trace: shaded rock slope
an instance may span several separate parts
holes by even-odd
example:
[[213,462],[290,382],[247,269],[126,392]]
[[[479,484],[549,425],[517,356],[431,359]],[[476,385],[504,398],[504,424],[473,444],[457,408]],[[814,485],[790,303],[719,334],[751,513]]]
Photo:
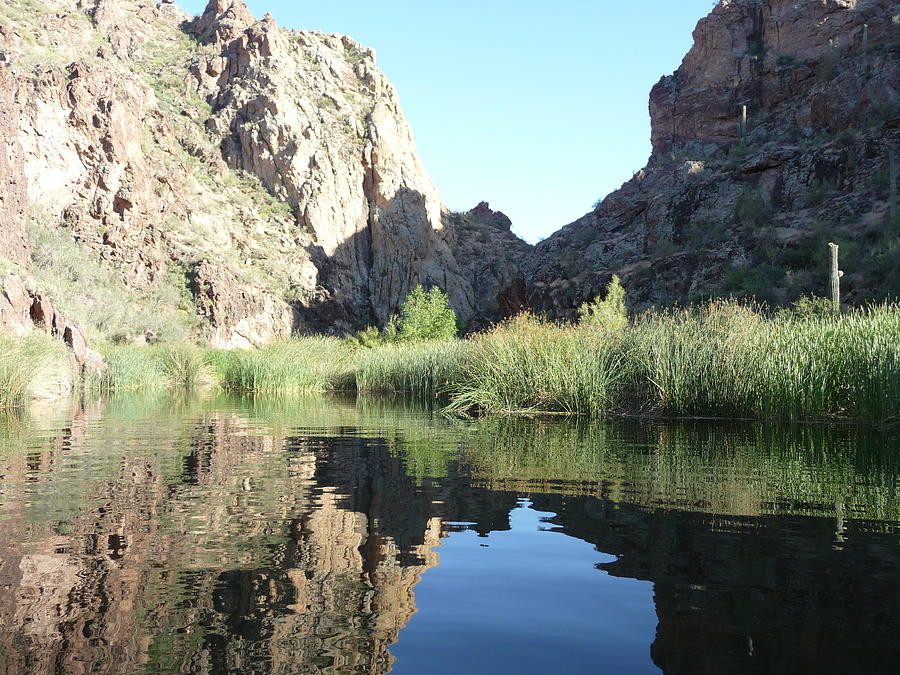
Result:
[[[211,0],[203,15],[192,20],[171,3],[142,0],[8,0],[0,10],[0,136],[2,184],[0,250],[5,265],[51,296],[96,337],[121,339],[176,338],[201,334],[217,347],[247,347],[304,331],[342,332],[386,321],[417,283],[443,287],[462,320],[472,325],[499,317],[511,294],[523,295],[518,261],[531,251],[508,231],[491,225],[492,211],[450,215],[420,162],[395,91],[376,66],[374,52],[341,35],[281,29],[269,16],[257,21],[240,0]],[[475,251],[488,265],[459,264],[458,255]],[[461,241],[466,232],[491,231],[473,242]]]
[[[900,149],[900,3],[883,0],[722,0],[696,28],[692,48],[675,74],[661,79],[650,94],[653,152],[647,166],[583,217],[538,244],[527,265],[528,302],[536,308],[571,317],[578,304],[602,291],[613,273],[620,273],[636,308],[725,294],[754,297],[770,302],[787,302],[806,292],[827,295],[827,242],[841,243],[844,300],[853,303],[900,294],[900,226],[896,214],[896,175],[891,173],[889,157]],[[741,140],[743,105],[747,111],[747,124]]]

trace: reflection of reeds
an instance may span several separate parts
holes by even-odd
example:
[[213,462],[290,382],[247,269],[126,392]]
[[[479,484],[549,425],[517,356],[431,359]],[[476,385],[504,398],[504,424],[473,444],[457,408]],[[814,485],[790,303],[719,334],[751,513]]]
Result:
[[599,423],[559,420],[553,422],[512,418],[492,418],[479,423],[477,432],[465,436],[461,458],[477,482],[493,488],[526,492],[597,496],[615,503],[637,503],[649,507],[748,516],[775,513],[833,515],[837,504],[853,517],[891,521],[900,519],[900,503],[894,486],[900,471],[900,457],[892,450],[892,436],[862,428],[807,425],[736,425],[717,423]]

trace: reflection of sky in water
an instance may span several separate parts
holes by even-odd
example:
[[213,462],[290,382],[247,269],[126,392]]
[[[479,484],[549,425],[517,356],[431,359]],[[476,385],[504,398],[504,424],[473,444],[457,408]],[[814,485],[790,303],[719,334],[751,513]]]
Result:
[[897,437],[849,427],[558,421],[495,419],[461,422],[418,410],[365,401],[310,399],[171,398],[124,397],[0,420],[0,672],[374,673],[436,673],[729,672],[888,672],[900,656],[900,577]]
[[459,674],[461,658],[470,673],[585,673],[602,671],[613,673],[659,672],[648,658],[657,625],[651,582],[611,577],[595,565],[616,560],[587,543],[561,534],[546,522],[554,513],[535,511],[525,499],[510,514],[511,529],[480,537],[474,531],[452,532],[439,549],[440,564],[426,573],[414,590],[417,611],[390,650],[397,658],[393,673]]

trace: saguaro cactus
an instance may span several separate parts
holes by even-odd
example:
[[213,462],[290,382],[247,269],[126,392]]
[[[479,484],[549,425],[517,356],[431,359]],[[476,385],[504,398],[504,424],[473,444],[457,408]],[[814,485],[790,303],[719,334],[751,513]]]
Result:
[[897,173],[896,152],[892,148],[889,158],[889,209],[890,227],[895,228],[900,227],[900,223],[898,223],[897,204]]
[[741,147],[745,145],[745,140],[747,124],[747,106],[748,105],[744,104],[740,107],[742,108],[742,113],[741,120],[739,124],[739,133]]
[[834,314],[839,314],[841,310],[840,295],[840,277],[844,274],[839,269],[838,255],[839,246],[832,242],[829,244],[831,255],[831,273],[830,277],[831,283],[831,294],[833,307],[832,307]]

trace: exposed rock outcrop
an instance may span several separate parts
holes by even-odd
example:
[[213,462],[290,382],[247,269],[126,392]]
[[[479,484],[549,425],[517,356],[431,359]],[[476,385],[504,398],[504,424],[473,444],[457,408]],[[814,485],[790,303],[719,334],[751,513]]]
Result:
[[[7,146],[2,160],[10,175],[24,175],[25,181],[3,186],[3,208],[21,215],[27,209],[35,232],[61,230],[97,264],[119,276],[124,303],[137,303],[170,327],[188,314],[200,316],[199,330],[216,346],[254,346],[300,331],[343,332],[388,319],[415,285],[440,285],[463,320],[492,315],[494,309],[478,304],[484,293],[473,289],[489,272],[496,290],[518,274],[498,262],[474,276],[454,258],[455,231],[439,195],[419,162],[412,135],[394,90],[376,66],[374,52],[341,35],[279,29],[270,16],[256,21],[241,0],[212,0],[202,15],[192,21],[172,4],[135,0],[42,0],[48,12],[17,14],[0,32],[5,87],[13,95],[0,124]],[[0,241],[7,258],[26,264],[26,240],[19,230]],[[115,337],[141,336],[145,330],[175,338],[151,320],[116,331]],[[500,251],[484,250],[480,257],[503,260]],[[56,274],[50,261],[35,276]],[[183,320],[183,332],[198,326]]]
[[482,202],[466,213],[452,213],[447,216],[448,226],[455,235],[451,242],[454,258],[459,261],[463,273],[471,282],[475,295],[475,305],[477,311],[470,321],[470,329],[480,329],[497,320],[516,314],[527,307],[526,291],[523,270],[534,248],[511,233],[511,220],[501,212],[491,210],[488,202]]
[[[844,244],[845,301],[852,302],[900,294],[896,267],[900,262],[896,239],[898,223],[890,221],[890,155],[900,149],[900,4],[888,0],[801,2],[785,0],[722,0],[696,28],[694,45],[678,70],[655,85],[650,97],[653,153],[647,167],[596,206],[594,210],[539,244],[527,267],[529,301],[535,307],[571,317],[579,304],[601,292],[613,273],[621,274],[635,306],[673,303],[723,293],[754,296],[773,302],[786,302],[806,292],[826,293],[828,240]],[[744,105],[749,117],[741,132]]]
[[81,329],[55,308],[49,299],[41,293],[28,289],[20,277],[14,274],[8,274],[0,279],[0,326],[15,334],[23,335],[35,330],[41,330],[63,341],[71,351],[73,360],[78,368],[93,372],[102,368],[102,359],[99,354],[90,348]]
[[[14,134],[1,133],[0,138],[0,257],[21,265],[27,265],[29,261],[29,252],[24,227],[24,221],[27,197],[23,175],[23,164],[22,151],[17,138]],[[5,132],[14,128],[16,123],[11,95],[12,87],[11,79],[0,67],[0,131]],[[4,29],[0,25],[0,36]]]

